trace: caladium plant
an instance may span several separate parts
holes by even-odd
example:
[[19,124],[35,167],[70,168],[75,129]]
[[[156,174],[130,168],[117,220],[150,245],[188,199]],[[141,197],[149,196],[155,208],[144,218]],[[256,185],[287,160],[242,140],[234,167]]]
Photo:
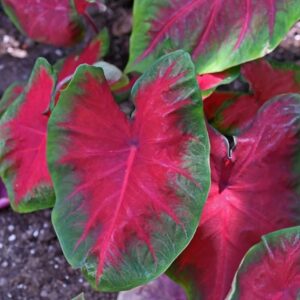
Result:
[[261,236],[270,232],[291,226],[300,225],[299,189],[300,181],[299,159],[300,139],[300,94],[288,94],[279,96],[268,102],[261,108],[256,117],[248,127],[240,131],[236,137],[234,147],[230,148],[227,139],[213,128],[209,127],[209,134],[211,146],[211,160],[212,184],[208,198],[203,211],[198,229],[191,243],[179,257],[173,265],[170,271],[172,276],[184,283],[190,294],[191,299],[203,299],[220,300],[224,299],[229,290],[235,273],[244,255],[250,247],[259,241]]
[[215,128],[226,134],[232,135],[242,127],[246,126],[249,121],[251,121],[257,112],[264,103],[273,97],[281,94],[290,93],[300,93],[300,67],[293,64],[270,62],[262,59],[245,64],[241,67],[241,73],[250,86],[250,93],[224,92],[218,92],[214,93],[204,101],[204,105],[205,113],[208,120]]
[[45,1],[35,0],[1,0],[3,7],[7,14],[18,29],[34,40],[45,43],[57,46],[70,46],[82,39],[84,35],[84,27],[80,15],[85,15],[86,9],[92,3],[86,0],[75,0],[75,4],[72,0],[49,0]]
[[126,70],[142,72],[158,58],[163,54],[178,49],[184,49],[190,53],[196,65],[196,69],[199,74],[218,72],[265,55],[276,47],[291,27],[300,17],[300,9],[299,0],[262,0],[258,1],[252,0],[161,0],[134,1],[134,15],[133,30],[130,47],[130,59]]
[[300,227],[298,226],[278,231],[261,237],[261,242],[249,250],[242,262],[235,277],[231,291],[226,299],[230,300],[247,299],[269,300],[280,299],[292,300],[300,298],[300,272],[299,268],[300,254]]
[[114,100],[107,83],[100,69],[94,67],[80,66],[69,86],[63,92],[49,122],[48,159],[57,198],[53,212],[52,219],[66,257],[73,267],[82,268],[86,276],[93,286],[105,291],[115,291],[132,288],[147,282],[164,272],[181,251],[186,247],[193,235],[198,224],[199,216],[209,188],[209,148],[200,95],[196,79],[194,66],[188,54],[182,51],[178,51],[163,57],[138,80],[132,90],[132,98],[136,105],[135,117],[129,119],[122,113]]

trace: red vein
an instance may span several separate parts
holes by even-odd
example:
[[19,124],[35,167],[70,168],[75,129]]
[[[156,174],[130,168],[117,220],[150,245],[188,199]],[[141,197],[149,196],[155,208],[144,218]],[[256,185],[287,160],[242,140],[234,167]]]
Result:
[[251,12],[251,0],[246,0],[246,12],[244,20],[243,26],[239,35],[238,39],[234,48],[235,50],[240,47],[240,46],[244,39],[246,34],[249,27],[249,25],[251,17],[250,10]]
[[106,255],[107,251],[109,247],[113,232],[120,212],[128,185],[130,173],[131,173],[133,166],[134,160],[136,156],[137,151],[137,147],[135,146],[131,146],[130,151],[127,162],[127,165],[123,182],[121,189],[121,191],[116,209],[111,223],[108,229],[105,234],[105,235],[99,255],[98,265],[96,277],[96,279],[98,282],[103,272],[104,262]]
[[200,36],[197,47],[193,50],[193,52],[192,57],[195,58],[195,56],[198,56],[201,49],[205,43],[207,39],[208,34],[211,32],[212,26],[213,28],[215,18],[221,7],[222,1],[221,2],[218,0],[219,1],[215,1],[212,5],[213,6],[208,19],[208,23],[205,29],[201,35]]
[[41,135],[45,136],[46,134],[46,132],[44,132],[38,129],[28,126],[24,124],[18,123],[17,125],[16,123],[16,127],[18,127],[23,128],[27,130],[35,133]]
[[273,34],[274,27],[275,25],[275,21],[276,11],[275,4],[274,0],[269,0],[269,6],[268,10],[269,14],[269,32],[271,37]]
[[194,0],[196,1],[192,1],[188,4],[184,5],[179,9],[177,11],[164,25],[157,34],[143,54],[136,61],[140,61],[150,54],[160,41],[161,39],[164,35],[171,27],[178,20],[182,20],[184,17],[186,15],[193,11],[196,6],[202,2],[204,1],[202,0]]
[[97,177],[92,179],[88,182],[77,187],[67,198],[68,199],[72,198],[75,195],[79,192],[89,187],[95,183],[95,181],[99,181],[105,178],[114,174],[122,169],[125,165],[124,163],[117,165],[116,167],[112,168],[106,172],[102,173],[100,177]]

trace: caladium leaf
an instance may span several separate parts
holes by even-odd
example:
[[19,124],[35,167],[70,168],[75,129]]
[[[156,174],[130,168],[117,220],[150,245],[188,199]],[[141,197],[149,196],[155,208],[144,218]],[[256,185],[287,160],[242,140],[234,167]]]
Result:
[[82,64],[88,64],[92,65],[98,61],[104,56],[106,55],[109,48],[109,35],[107,29],[103,29],[97,36],[97,37],[90,42],[82,51],[80,54],[70,55],[65,59],[56,64],[56,68],[58,72],[58,90],[68,82],[72,77],[78,66]]
[[242,66],[241,71],[242,75],[250,85],[253,94],[258,100],[261,104],[265,103],[268,99],[284,93],[300,93],[300,66],[290,63],[269,62],[266,60],[262,59],[255,61],[246,64]]
[[12,84],[6,89],[6,90],[3,95],[0,102],[0,116],[2,116],[8,107],[20,96],[23,91],[24,87],[22,83],[17,82]]
[[240,95],[236,93],[228,92],[218,92],[213,94],[205,100],[204,105],[205,112],[210,123],[216,128],[222,132],[228,134],[233,134],[241,128],[246,126],[252,119],[263,104],[274,96],[286,93],[300,93],[300,67],[292,64],[272,63],[263,60],[259,60],[243,65],[241,69],[241,73],[250,85],[251,90],[251,94],[246,94]]
[[184,290],[180,286],[170,279],[165,275],[161,275],[161,276],[145,285],[136,288],[131,290],[119,293],[117,300],[164,300],[168,299],[173,300],[187,300]]
[[19,212],[28,212],[52,206],[54,201],[54,194],[52,186],[52,182],[48,171],[46,159],[46,132],[49,115],[47,113],[55,86],[55,77],[53,76],[51,66],[43,59],[39,59],[35,66],[29,82],[25,89],[23,94],[7,109],[6,113],[2,116],[0,124],[0,137],[1,141],[0,150],[0,172],[7,188],[12,207]]
[[245,256],[239,268],[234,280],[231,292],[226,299],[231,300],[246,299],[269,300],[279,299],[292,300],[300,298],[300,272],[299,268],[300,254],[300,227],[298,226],[271,233],[262,237],[261,242],[253,247]]
[[257,115],[251,126],[242,131],[236,138],[236,145],[233,151],[229,149],[227,139],[210,127],[212,186],[202,214],[199,227],[192,241],[176,261],[170,270],[171,276],[184,283],[190,294],[191,299],[223,300],[228,292],[235,273],[244,255],[264,234],[287,227],[300,225],[300,207],[299,198],[300,176],[299,164],[300,146],[300,94],[289,94],[277,97],[264,105]]
[[37,41],[57,46],[69,46],[79,41],[83,35],[83,25],[76,11],[72,0],[49,0],[45,1],[35,0],[2,0],[3,8],[17,28],[32,39]]
[[49,120],[48,160],[57,198],[53,212],[52,219],[66,258],[74,268],[82,268],[86,276],[94,287],[108,292],[133,288],[146,283],[161,274],[187,245],[195,232],[203,204],[206,198],[210,180],[209,175],[208,155],[209,149],[200,95],[195,77],[194,66],[188,54],[181,51],[163,57],[135,83],[132,93],[132,97],[136,104],[135,118],[129,120],[114,101],[101,69],[84,65],[80,66],[68,87],[62,92],[61,97]]
[[249,0],[147,0],[134,2],[133,29],[130,46],[130,59],[127,68],[127,72],[134,71],[143,72],[156,59],[167,52],[179,49],[184,49],[190,53],[196,65],[196,71],[200,74],[219,72],[241,63],[261,57],[275,48],[300,16],[300,9],[299,0],[263,0],[259,1]]

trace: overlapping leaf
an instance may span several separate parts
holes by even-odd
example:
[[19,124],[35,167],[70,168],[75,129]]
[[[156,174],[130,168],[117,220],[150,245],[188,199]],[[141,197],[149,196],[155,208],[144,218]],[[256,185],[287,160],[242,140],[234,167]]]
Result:
[[300,261],[300,226],[277,231],[262,237],[262,241],[253,247],[246,255],[241,264],[237,273],[230,293],[226,299],[231,300],[244,300],[248,299],[265,300],[272,300],[277,299],[292,300],[300,298],[300,271],[299,267]]
[[112,96],[102,72],[96,67],[80,66],[71,82],[62,95],[49,121],[48,158],[57,198],[52,217],[55,228],[66,257],[73,267],[82,268],[86,276],[96,288],[109,291],[129,289],[145,283],[161,274],[187,245],[196,229],[201,211],[209,187],[208,142],[200,98],[193,65],[188,54],[179,51],[164,57],[139,79],[133,88],[132,97],[136,104],[135,119],[129,119],[119,109]]
[[276,47],[291,27],[300,17],[300,9],[299,0],[191,0],[143,0],[145,1],[134,1],[133,28],[130,47],[130,60],[126,71],[137,71],[142,72],[159,57],[167,52],[179,49],[184,49],[190,53],[196,65],[197,72],[201,74],[219,72],[241,63],[261,57]]
[[239,134],[236,138],[236,147],[230,151],[226,138],[210,127],[212,185],[208,198],[203,210],[199,227],[193,240],[172,266],[170,273],[178,280],[185,283],[187,289],[190,293],[191,299],[223,300],[228,292],[235,273],[245,253],[255,244],[259,241],[261,236],[273,231],[300,224],[300,198],[299,194],[300,176],[299,164],[300,158],[300,94],[290,94],[277,97],[264,105],[251,125]]
[[263,104],[274,96],[287,93],[300,93],[300,67],[292,64],[274,63],[270,63],[264,60],[259,60],[241,66],[241,73],[250,85],[251,94],[240,94],[232,92],[217,92],[213,94],[205,100],[204,105],[205,113],[210,123],[216,128],[222,132],[228,134],[233,134],[241,128],[247,125],[252,119]]
[[0,123],[0,172],[6,186],[13,208],[18,211],[26,212],[49,207],[53,205],[54,199],[54,194],[52,186],[52,182],[48,171],[46,159],[46,133],[49,114],[49,108],[55,86],[55,77],[49,64],[43,59],[39,59],[36,64],[33,71],[29,82],[25,89],[23,94],[16,99],[3,116]]
[[75,8],[72,0],[49,0],[45,1],[35,0],[2,0],[2,4],[6,12],[17,28],[34,40],[41,42],[58,46],[69,46],[75,43],[81,39],[83,35],[83,26],[79,16]]

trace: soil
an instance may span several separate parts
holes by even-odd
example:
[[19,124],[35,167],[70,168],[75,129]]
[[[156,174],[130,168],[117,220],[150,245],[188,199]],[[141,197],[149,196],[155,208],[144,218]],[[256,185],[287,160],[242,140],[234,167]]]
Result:
[[[97,293],[91,289],[78,270],[72,270],[64,257],[52,227],[50,217],[51,211],[47,210],[32,214],[22,215],[14,213],[11,209],[0,210],[0,300],[34,300],[43,299],[48,300],[71,299],[83,291],[87,300],[116,299],[116,293]],[[83,46],[84,42],[75,48],[69,49],[57,48],[32,42],[17,31],[3,12],[0,5],[0,97],[6,88],[15,81],[26,81],[37,57],[43,56],[52,64],[69,53],[74,51]],[[110,0],[106,10],[94,16],[99,27],[107,26],[110,30],[111,40],[111,46],[109,54],[105,59],[123,69],[128,59],[128,46],[131,27],[131,14],[132,0]],[[293,29],[279,48],[271,54],[272,58],[281,61],[294,61],[300,65],[300,21]],[[92,32],[88,31],[85,43],[92,36]]]

